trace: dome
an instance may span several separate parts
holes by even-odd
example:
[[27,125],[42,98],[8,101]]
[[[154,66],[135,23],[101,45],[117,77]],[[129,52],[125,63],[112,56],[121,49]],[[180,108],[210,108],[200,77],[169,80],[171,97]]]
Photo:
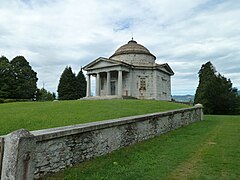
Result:
[[150,52],[147,48],[142,45],[137,43],[137,42],[132,39],[133,40],[130,40],[127,44],[123,45],[115,51],[115,53],[109,58],[115,58],[115,57],[120,55],[135,54],[140,54],[147,55],[151,56],[155,61],[156,57],[152,54]]

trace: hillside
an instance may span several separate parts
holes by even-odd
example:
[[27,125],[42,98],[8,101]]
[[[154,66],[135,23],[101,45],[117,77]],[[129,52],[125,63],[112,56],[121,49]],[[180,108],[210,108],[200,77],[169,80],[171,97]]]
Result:
[[117,118],[150,113],[159,112],[187,107],[187,105],[163,101],[147,100],[96,100],[84,101],[76,100],[74,101],[66,101],[44,102],[40,102],[10,103],[0,104],[0,115],[1,119],[0,124],[0,135],[5,134],[18,129],[24,128],[28,130],[33,130],[56,127],[91,122],[104,120]]
[[173,95],[172,97],[175,101],[182,102],[193,102],[194,100],[194,96],[192,95]]

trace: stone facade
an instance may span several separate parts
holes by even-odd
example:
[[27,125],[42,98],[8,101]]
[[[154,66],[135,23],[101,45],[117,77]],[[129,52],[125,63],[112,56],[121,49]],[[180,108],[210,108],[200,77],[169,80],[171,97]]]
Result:
[[96,77],[96,87],[95,91],[96,96],[117,96],[121,97],[124,96],[128,97],[128,96],[140,99],[148,99],[167,100],[171,100],[171,77],[174,73],[168,64],[159,64],[155,63],[156,57],[149,52],[149,50],[135,41],[131,40],[126,44],[117,49],[115,53],[109,58],[105,58],[101,57],[95,60],[87,65],[83,68],[87,73],[87,97],[91,97],[91,76]]
[[[53,173],[64,169],[65,168],[92,158],[106,154],[120,148],[154,137],[197,121],[203,120],[202,108],[201,104],[194,107],[176,110],[172,111],[135,116],[103,121],[83,124],[56,128],[34,131],[30,132],[22,130],[12,133],[4,137],[5,142],[4,155],[4,159],[1,179],[9,179],[10,173],[15,177],[17,175],[31,180],[34,174],[34,178],[40,178],[49,173]],[[20,178],[11,178],[14,179],[22,179]]]

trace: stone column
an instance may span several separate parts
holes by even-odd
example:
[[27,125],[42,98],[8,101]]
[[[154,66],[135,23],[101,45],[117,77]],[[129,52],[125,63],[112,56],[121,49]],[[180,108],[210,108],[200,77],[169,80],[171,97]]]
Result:
[[34,136],[28,131],[23,129],[21,129],[5,136],[4,151],[2,169],[1,180],[30,180],[34,178],[35,164],[35,156],[36,140]]
[[96,96],[100,96],[100,75],[101,74],[97,73],[96,82]]
[[91,75],[89,74],[87,74],[87,83],[86,96],[89,97],[91,96]]
[[129,96],[133,96],[133,91],[132,93],[133,89],[133,73],[134,73],[132,69],[131,69],[129,73],[129,94],[128,92]]
[[120,69],[118,72],[118,96],[122,96],[122,72]]
[[205,119],[202,118],[204,118],[203,109],[203,105],[198,103],[198,104],[195,105],[196,108],[199,108],[199,113],[200,119],[201,121]]
[[110,80],[111,76],[110,75],[110,71],[108,71],[107,74],[107,95],[111,95],[111,87]]

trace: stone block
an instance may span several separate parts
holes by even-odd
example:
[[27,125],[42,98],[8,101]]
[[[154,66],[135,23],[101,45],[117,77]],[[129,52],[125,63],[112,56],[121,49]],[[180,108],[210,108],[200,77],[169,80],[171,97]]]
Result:
[[30,180],[34,178],[35,162],[34,160],[35,156],[35,151],[36,141],[34,137],[30,132],[23,129],[16,131],[12,133],[8,134],[5,138],[4,153],[2,169],[1,180]]

